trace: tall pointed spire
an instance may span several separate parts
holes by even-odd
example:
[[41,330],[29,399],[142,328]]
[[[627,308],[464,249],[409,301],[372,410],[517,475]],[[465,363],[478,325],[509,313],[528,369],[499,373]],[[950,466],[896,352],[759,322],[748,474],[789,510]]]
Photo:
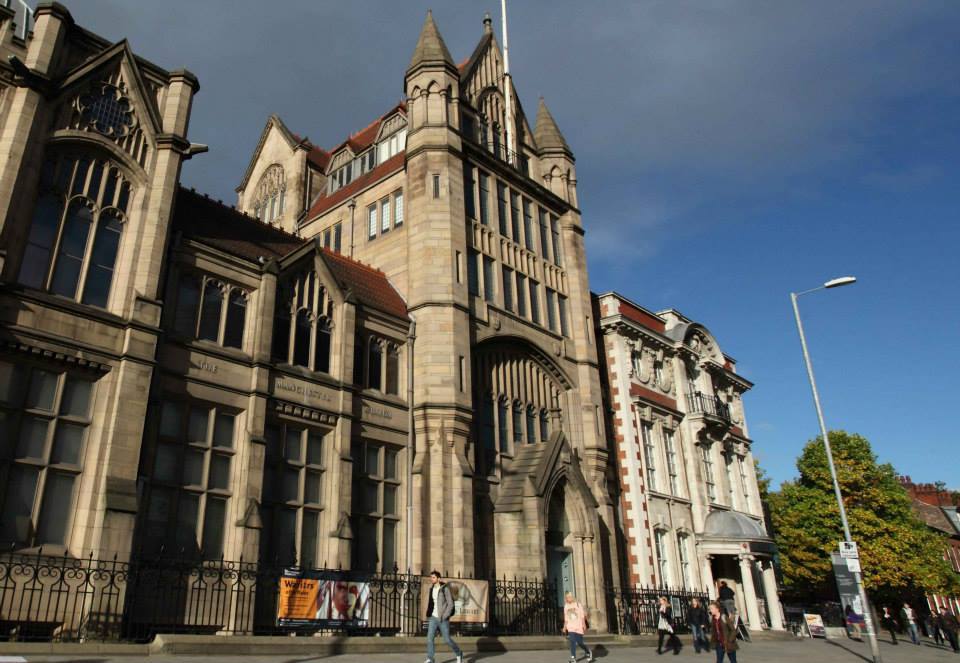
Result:
[[552,115],[548,109],[543,98],[540,96],[539,105],[534,133],[534,136],[539,152],[559,150],[572,157],[572,152],[569,147],[559,129]]
[[440,34],[432,15],[432,11],[428,11],[408,69],[408,73],[418,67],[427,64],[444,64],[455,68],[455,64]]

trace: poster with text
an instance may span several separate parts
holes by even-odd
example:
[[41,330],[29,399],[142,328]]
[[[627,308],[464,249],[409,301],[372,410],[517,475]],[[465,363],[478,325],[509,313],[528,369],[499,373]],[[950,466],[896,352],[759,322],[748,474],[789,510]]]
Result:
[[[445,581],[451,592],[455,606],[455,612],[450,621],[454,623],[488,623],[488,597],[489,585],[488,581],[472,579],[451,579]],[[422,618],[425,622],[430,616],[427,612],[433,586],[429,577],[424,577],[421,582],[421,602]]]
[[278,606],[278,624],[282,626],[315,626],[319,628],[354,627],[364,627],[368,625],[370,608],[370,589],[366,577],[349,572],[333,571],[311,571],[287,568],[281,578]]
[[826,630],[821,615],[817,614],[810,614],[804,613],[804,618],[811,637],[821,637],[826,638]]

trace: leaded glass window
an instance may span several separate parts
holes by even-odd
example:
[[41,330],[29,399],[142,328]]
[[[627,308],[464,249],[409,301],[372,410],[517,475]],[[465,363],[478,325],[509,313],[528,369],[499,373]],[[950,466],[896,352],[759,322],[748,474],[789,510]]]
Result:
[[131,186],[119,169],[107,161],[61,154],[48,159],[42,168],[39,192],[18,278],[22,284],[103,308],[107,307],[131,192]]

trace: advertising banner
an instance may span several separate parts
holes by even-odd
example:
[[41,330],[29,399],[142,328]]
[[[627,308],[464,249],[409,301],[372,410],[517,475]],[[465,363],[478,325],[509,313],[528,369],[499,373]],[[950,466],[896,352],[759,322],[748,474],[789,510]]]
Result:
[[843,610],[845,611],[847,606],[851,606],[856,614],[863,614],[863,607],[852,570],[849,566],[849,558],[842,557],[842,553],[831,553],[832,565]]
[[826,638],[826,630],[821,615],[817,614],[810,614],[804,613],[804,618],[811,637],[821,637]]
[[315,626],[319,628],[354,627],[366,627],[369,619],[370,603],[370,588],[365,576],[345,571],[312,571],[287,568],[281,576],[277,618],[279,626]]
[[[450,622],[457,623],[488,623],[488,599],[489,585],[488,581],[472,579],[451,579],[445,581],[451,592],[455,606],[455,612]],[[421,600],[422,620],[426,621],[429,617],[427,613],[431,591],[433,586],[429,577],[424,577],[421,582]]]

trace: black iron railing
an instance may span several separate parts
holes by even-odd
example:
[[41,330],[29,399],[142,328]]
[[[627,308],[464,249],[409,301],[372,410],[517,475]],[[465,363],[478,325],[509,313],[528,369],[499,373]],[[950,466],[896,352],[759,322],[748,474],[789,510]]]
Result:
[[655,587],[639,587],[607,589],[608,628],[610,632],[626,635],[649,634],[656,633],[659,619],[659,597],[666,597],[671,607],[676,632],[689,632],[687,613],[695,597],[705,609],[709,599],[706,593],[679,589]]
[[[352,626],[332,630],[306,626],[279,626],[277,619],[280,581],[286,564],[221,560],[205,561],[187,556],[136,556],[128,562],[91,556],[82,559],[44,554],[42,550],[32,554],[0,553],[0,641],[82,641],[115,640],[146,642],[159,633],[266,635],[296,632],[372,635],[421,634],[424,630],[421,593],[422,577],[417,574],[385,573],[362,574],[369,587],[370,613],[363,628]],[[487,635],[534,635],[558,633],[562,622],[556,583],[538,579],[489,579],[487,622],[456,627],[461,631]]]
[[706,394],[699,392],[690,392],[686,394],[687,407],[688,413],[702,413],[718,417],[730,423],[731,418],[729,405],[716,396]]

